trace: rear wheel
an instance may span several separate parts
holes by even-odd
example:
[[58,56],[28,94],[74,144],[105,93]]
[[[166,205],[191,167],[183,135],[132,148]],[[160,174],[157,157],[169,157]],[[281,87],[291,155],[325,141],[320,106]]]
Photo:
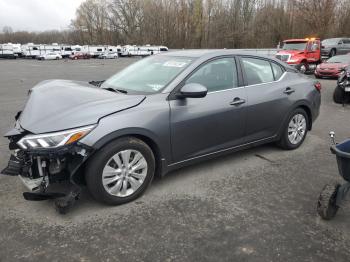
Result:
[[153,178],[155,170],[155,161],[153,153],[149,146],[142,141],[132,137],[124,137],[108,144],[97,152],[89,162],[86,169],[86,181],[89,190],[95,199],[101,202],[113,205],[123,204],[131,201],[141,196],[145,191]]
[[334,49],[333,48],[330,52],[329,57],[332,57],[336,55],[336,50]]
[[277,144],[284,149],[288,150],[292,150],[298,148],[303,142],[304,141],[308,131],[308,122],[309,120],[307,115],[305,111],[301,108],[298,108],[292,112],[282,132],[283,132],[281,136],[280,140]]
[[340,104],[342,104],[344,102],[345,98],[345,91],[341,88],[338,86],[337,86],[334,91],[333,95],[333,99],[335,103]]

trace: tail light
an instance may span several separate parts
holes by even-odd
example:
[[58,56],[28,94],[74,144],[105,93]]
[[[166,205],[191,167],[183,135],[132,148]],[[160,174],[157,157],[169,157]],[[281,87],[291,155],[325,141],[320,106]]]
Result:
[[316,82],[314,85],[314,87],[315,87],[317,91],[321,92],[321,89],[322,87],[320,82]]

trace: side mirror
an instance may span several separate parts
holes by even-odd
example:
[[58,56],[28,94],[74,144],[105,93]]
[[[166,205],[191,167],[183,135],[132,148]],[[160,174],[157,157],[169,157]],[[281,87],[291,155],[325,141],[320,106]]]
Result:
[[180,90],[180,92],[178,95],[179,98],[202,98],[206,96],[208,91],[207,88],[200,84],[196,83],[185,84]]

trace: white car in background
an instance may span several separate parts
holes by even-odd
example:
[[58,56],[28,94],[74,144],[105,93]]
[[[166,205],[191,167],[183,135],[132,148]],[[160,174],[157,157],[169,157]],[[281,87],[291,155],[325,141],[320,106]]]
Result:
[[98,58],[103,59],[115,59],[119,57],[117,56],[119,56],[117,52],[107,52],[109,53],[104,53],[99,55]]
[[54,52],[48,52],[48,53],[40,55],[36,58],[39,60],[57,60],[62,59],[62,56],[61,55]]

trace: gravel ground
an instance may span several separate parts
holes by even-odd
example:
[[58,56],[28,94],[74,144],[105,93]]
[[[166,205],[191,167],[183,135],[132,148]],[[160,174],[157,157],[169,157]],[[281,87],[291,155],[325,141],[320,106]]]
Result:
[[[350,106],[344,107],[332,103],[332,95],[335,85],[335,80],[322,80],[322,104],[320,116],[302,147],[294,151],[283,151],[273,145],[267,145],[247,150],[182,169],[172,173],[160,180],[155,181],[143,197],[129,204],[115,207],[105,206],[94,201],[85,189],[82,198],[68,215],[63,216],[56,213],[51,202],[26,202],[21,195],[24,188],[16,177],[0,176],[0,261],[174,261],[350,261],[350,209],[347,202],[333,221],[327,222],[320,220],[315,211],[316,203],[320,191],[327,182],[340,180],[334,155],[330,154],[328,132],[334,130],[339,141],[350,136]],[[14,115],[25,103],[27,91],[41,80],[54,78],[84,80],[102,80],[136,60],[130,57],[116,60],[55,61],[13,60],[0,60],[0,133],[4,134],[12,125]],[[0,137],[0,168],[5,166],[9,156],[6,139]]]

